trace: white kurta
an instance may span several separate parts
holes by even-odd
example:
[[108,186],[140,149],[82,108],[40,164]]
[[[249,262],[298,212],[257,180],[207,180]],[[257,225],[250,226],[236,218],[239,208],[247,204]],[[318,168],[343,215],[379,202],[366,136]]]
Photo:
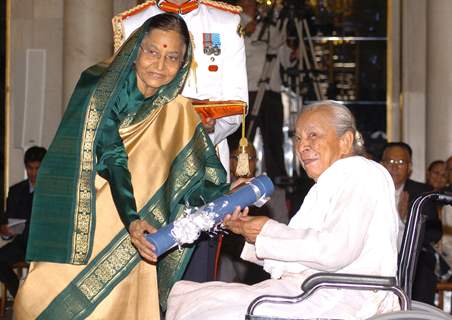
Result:
[[[271,279],[252,286],[231,283],[215,282],[200,284],[187,281],[178,281],[171,291],[168,303],[167,320],[178,319],[244,319],[248,304],[256,297],[263,294],[296,295],[301,293],[300,286],[306,277],[317,272],[353,273],[386,276],[395,276],[397,266],[397,253],[396,242],[398,230],[398,218],[395,205],[393,180],[385,169],[377,163],[361,157],[351,157],[337,161],[323,173],[307,195],[301,208],[291,220],[289,226],[270,220],[265,224],[254,245],[246,244],[242,253],[242,258],[261,264],[272,275]],[[317,317],[353,319],[363,319],[379,313],[399,309],[397,298],[392,293],[328,289],[319,291],[304,302],[294,305],[265,305],[257,307],[256,312],[261,315],[313,318]]]
[[[193,49],[193,56],[196,63],[196,68],[191,70],[182,92],[183,96],[200,100],[207,99],[214,101],[233,100],[240,100],[248,103],[248,95],[244,38],[239,35],[238,30],[240,19],[239,15],[204,4],[200,0],[198,8],[186,14],[180,15],[186,23],[192,37]],[[226,138],[238,129],[241,123],[241,115],[217,119],[214,132],[210,136],[213,143],[218,146],[219,157],[226,170],[229,178],[229,150]],[[142,25],[148,18],[164,12],[156,5],[152,5],[143,10],[122,19],[122,29],[123,39],[127,39],[133,31]],[[204,35],[217,34],[221,43],[221,53],[216,55],[204,53]],[[208,66],[218,66],[217,71],[211,71]]]

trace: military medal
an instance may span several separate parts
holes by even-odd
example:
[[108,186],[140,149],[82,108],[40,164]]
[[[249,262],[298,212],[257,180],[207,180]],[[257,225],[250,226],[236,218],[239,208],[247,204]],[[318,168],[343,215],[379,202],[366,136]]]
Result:
[[217,56],[221,54],[221,45],[220,34],[218,33],[203,33],[203,50],[204,54],[209,55],[213,55]]

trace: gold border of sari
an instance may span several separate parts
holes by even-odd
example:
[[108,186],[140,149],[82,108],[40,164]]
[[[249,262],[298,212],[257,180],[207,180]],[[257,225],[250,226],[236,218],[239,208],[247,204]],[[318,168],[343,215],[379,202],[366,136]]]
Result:
[[[199,118],[186,99],[179,97],[165,107],[155,110],[143,122],[120,131],[127,150],[130,155],[130,165],[138,207],[143,218],[158,226],[164,224],[170,211],[174,210],[175,217],[183,213],[183,205],[179,203],[182,197],[192,186],[194,176],[201,176],[213,182],[222,182],[224,173],[222,168],[205,168],[204,158],[207,146],[210,142],[204,131],[199,128]],[[43,301],[37,296],[43,277],[49,277],[48,272],[57,276],[64,270],[65,278],[63,287],[54,289],[53,297],[47,297],[38,311],[36,307],[30,308],[38,313],[33,316],[43,319],[51,319],[65,315],[72,319],[83,318],[110,299],[110,295],[135,268],[141,259],[130,242],[130,238],[123,226],[116,212],[111,212],[111,219],[116,220],[116,236],[109,239],[99,239],[99,229],[115,230],[113,226],[105,226],[100,221],[96,227],[93,256],[88,266],[80,266],[49,263],[34,263],[29,276],[18,296],[17,314],[29,308],[23,303],[23,299]],[[175,250],[164,258],[164,268],[168,272],[161,275],[166,279],[174,279],[166,284],[162,282],[164,291],[160,296],[165,298],[174,282],[181,277],[187,252]],[[97,196],[108,195],[109,201],[108,210],[115,209],[107,182],[99,177],[96,182]],[[107,205],[96,203],[100,218],[104,219],[102,209]],[[147,158],[155,167],[143,168]],[[149,290],[157,291],[156,284],[149,283]],[[153,198],[147,203],[149,193],[154,194]],[[153,139],[160,139],[157,143],[149,142]],[[49,278],[49,283],[59,283]],[[137,157],[136,151],[142,155]]]
[[[70,164],[61,171],[63,180],[71,177],[71,169],[77,168],[76,188],[68,183],[63,186],[76,192],[76,217],[63,212],[68,202],[63,202],[59,210],[62,215],[59,220],[70,219],[67,224],[72,225],[71,233],[72,247],[63,251],[58,247],[49,254],[46,250],[55,238],[52,234],[40,236],[38,231],[34,236],[41,241],[34,249],[32,259],[46,262],[33,263],[30,272],[15,301],[15,309],[18,319],[38,318],[43,319],[83,319],[102,310],[103,318],[116,317],[114,306],[107,307],[119,290],[126,295],[130,293],[130,286],[135,287],[141,278],[134,282],[130,280],[143,263],[135,249],[114,205],[109,184],[94,173],[96,136],[106,113],[115,102],[130,72],[134,72],[132,63],[146,28],[147,23],[129,39],[107,69],[100,65],[94,66],[84,73],[73,96],[74,100],[68,109],[73,113],[65,114],[66,123],[59,128],[53,153],[48,151],[53,157],[48,166],[45,186],[39,209],[47,213],[39,217],[36,230],[46,230],[45,222],[55,218],[46,211],[48,207],[44,201],[56,190],[51,178],[59,177],[49,174],[61,158],[67,156],[68,146],[63,143],[72,138],[70,146],[77,145],[80,153],[70,154],[70,160],[74,162],[79,155],[81,164]],[[156,95],[156,99],[142,105],[136,113],[121,125],[120,134],[129,157],[128,165],[139,215],[157,227],[172,221],[182,214],[187,195],[196,189],[201,189],[212,198],[217,191],[218,195],[224,190],[225,172],[215,154],[214,148],[200,124],[200,119],[187,99],[178,97],[168,103],[179,92],[188,72],[191,61],[191,47],[188,47],[186,61],[177,75],[169,84],[160,88]],[[159,263],[166,271],[159,280],[161,287],[159,291],[163,308],[170,288],[181,276],[191,254],[191,248],[175,251],[163,257]],[[144,311],[150,303],[137,300],[123,307],[134,311],[140,305]],[[203,187],[207,182],[217,187],[213,193]],[[149,290],[157,292],[156,281],[150,281]],[[85,121],[82,127],[77,127],[81,115]],[[72,252],[67,261],[65,253],[72,248]],[[77,132],[82,132],[82,138],[78,137]],[[63,190],[57,195],[66,195]],[[88,211],[90,221],[85,217]],[[58,141],[58,133],[63,135]]]
[[76,264],[82,264],[86,262],[90,254],[90,249],[92,241],[93,212],[92,205],[94,196],[92,190],[92,178],[94,173],[95,153],[95,143],[96,133],[102,121],[103,111],[107,108],[107,104],[111,101],[112,94],[116,88],[116,84],[122,74],[125,65],[135,47],[135,41],[128,41],[122,52],[123,54],[116,57],[104,75],[90,98],[86,115],[84,128],[82,134],[82,138],[80,154],[80,164],[75,210],[74,215],[71,258],[70,262]]

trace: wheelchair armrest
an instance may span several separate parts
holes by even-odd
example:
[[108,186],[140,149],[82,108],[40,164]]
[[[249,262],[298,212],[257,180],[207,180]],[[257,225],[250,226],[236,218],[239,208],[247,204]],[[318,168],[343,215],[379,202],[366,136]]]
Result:
[[[308,298],[317,290],[323,288],[349,289],[356,290],[382,290],[391,291],[399,297],[402,310],[408,310],[411,302],[404,292],[397,286],[397,282],[395,277],[374,276],[353,274],[327,273],[316,273],[305,279],[301,287],[302,291],[300,295],[294,296],[263,295],[256,298],[249,304],[247,311],[247,315],[254,316],[254,311],[257,306],[264,303],[283,304],[289,304],[298,303]],[[256,318],[248,318],[253,320]]]
[[330,273],[316,273],[307,278],[303,283],[301,289],[305,292],[312,290],[316,286],[323,283],[340,284],[368,285],[377,285],[381,286],[390,287],[396,286],[396,278],[394,277],[371,276],[365,275],[350,274]]

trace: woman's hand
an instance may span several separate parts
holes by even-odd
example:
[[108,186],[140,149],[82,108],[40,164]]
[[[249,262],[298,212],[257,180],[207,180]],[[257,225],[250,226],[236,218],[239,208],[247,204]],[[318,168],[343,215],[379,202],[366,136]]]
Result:
[[254,244],[263,227],[270,218],[263,216],[248,216],[249,209],[245,208],[242,213],[239,206],[233,213],[234,214],[226,216],[224,222],[224,226],[231,231],[235,233],[243,236],[248,243]]
[[251,178],[245,178],[241,177],[231,183],[230,187],[230,191],[233,191],[242,185],[248,182],[249,181],[253,179]]
[[129,231],[133,245],[134,245],[144,259],[150,262],[157,262],[157,256],[155,253],[155,247],[151,243],[147,241],[145,237],[145,233],[154,233],[158,230],[143,220],[135,220],[130,223],[129,227]]
[[212,118],[206,118],[205,122],[203,122],[203,126],[207,133],[213,133],[215,129],[216,120]]

